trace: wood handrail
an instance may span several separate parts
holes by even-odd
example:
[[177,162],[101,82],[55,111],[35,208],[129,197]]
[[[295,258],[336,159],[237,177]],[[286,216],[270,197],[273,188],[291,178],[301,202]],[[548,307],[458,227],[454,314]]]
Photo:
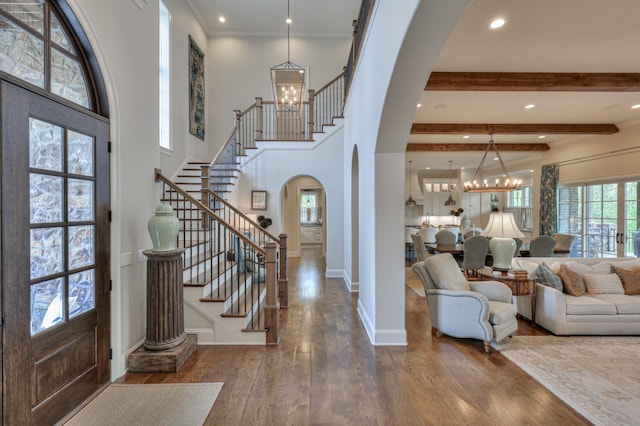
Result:
[[346,71],[343,71],[337,76],[329,82],[322,87],[323,88],[318,89],[315,93],[316,96],[320,93],[326,90],[333,84],[339,80],[341,78],[342,78],[346,75]]
[[260,226],[261,225],[248,217],[234,206],[220,196],[209,188],[205,189],[205,190],[209,195],[213,195],[216,199],[242,218],[243,219],[257,228],[260,228],[261,232],[265,234],[269,239],[277,243],[280,240]]
[[[256,103],[255,102],[243,111],[238,114],[239,119],[240,118],[247,114],[253,109],[256,107]],[[267,102],[262,102],[265,103]]]
[[231,132],[224,145],[218,151],[211,162],[210,161],[209,167],[213,167],[213,166],[217,161],[220,157],[226,148],[232,140],[236,134],[237,132],[237,127],[234,127]]
[[257,244],[252,240],[244,235],[228,224],[219,216],[206,206],[173,183],[173,182],[162,174],[160,169],[154,169],[155,177],[155,181],[164,183],[195,205],[207,215],[213,218],[221,224],[225,228],[233,234],[262,254],[266,253],[265,249]]

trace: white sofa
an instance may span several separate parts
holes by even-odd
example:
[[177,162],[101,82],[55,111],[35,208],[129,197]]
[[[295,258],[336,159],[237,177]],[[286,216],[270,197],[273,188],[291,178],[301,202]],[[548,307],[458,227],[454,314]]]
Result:
[[[546,329],[557,335],[640,335],[640,295],[614,294],[587,294],[577,297],[569,295],[543,284],[536,283],[536,311],[535,322]],[[552,270],[557,269],[561,263],[586,265],[583,267],[572,266],[583,271],[588,267],[602,270],[608,263],[628,269],[640,268],[640,259],[634,258],[525,258],[514,258],[512,266],[530,271],[538,264],[545,262]],[[514,296],[514,302],[517,306],[518,313],[527,318],[531,319],[531,301],[530,296]]]

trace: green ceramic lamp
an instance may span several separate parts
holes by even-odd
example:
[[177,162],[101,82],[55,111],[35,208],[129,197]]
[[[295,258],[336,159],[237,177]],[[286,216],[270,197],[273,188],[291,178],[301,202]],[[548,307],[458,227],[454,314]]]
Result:
[[480,235],[482,236],[491,237],[490,244],[490,248],[493,260],[493,270],[506,271],[510,269],[513,256],[515,252],[516,244],[513,238],[520,238],[524,237],[516,224],[512,213],[491,213],[488,224]]

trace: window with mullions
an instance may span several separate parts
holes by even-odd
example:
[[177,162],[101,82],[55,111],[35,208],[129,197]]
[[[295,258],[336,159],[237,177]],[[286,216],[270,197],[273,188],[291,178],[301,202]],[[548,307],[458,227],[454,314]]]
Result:
[[517,225],[520,230],[531,231],[533,228],[533,186],[525,186],[520,189],[512,191],[506,193],[506,200],[504,212],[513,214],[515,220]]
[[69,36],[60,18],[48,2],[41,0],[4,1],[0,6],[0,70],[11,75],[86,108],[92,108],[92,102],[89,92],[89,86],[82,59],[78,54],[79,50],[73,39]]
[[301,193],[300,216],[300,221],[301,225],[316,225],[321,223],[321,208],[319,205],[319,191],[305,191]]
[[558,232],[572,234],[577,236],[571,253],[578,256],[595,257],[640,256],[640,219],[638,214],[640,203],[640,186],[638,181],[604,183],[568,186],[558,187],[557,224]]
[[533,207],[533,186],[525,186],[520,189],[513,191],[507,193],[506,207]]

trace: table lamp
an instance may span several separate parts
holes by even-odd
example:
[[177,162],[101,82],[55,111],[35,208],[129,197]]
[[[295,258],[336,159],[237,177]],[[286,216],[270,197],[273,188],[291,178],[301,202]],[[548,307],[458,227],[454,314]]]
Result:
[[491,237],[490,244],[490,248],[493,259],[493,270],[506,271],[511,268],[511,262],[516,248],[516,244],[513,238],[520,238],[524,237],[516,224],[512,213],[491,213],[488,224],[480,235],[487,237]]

